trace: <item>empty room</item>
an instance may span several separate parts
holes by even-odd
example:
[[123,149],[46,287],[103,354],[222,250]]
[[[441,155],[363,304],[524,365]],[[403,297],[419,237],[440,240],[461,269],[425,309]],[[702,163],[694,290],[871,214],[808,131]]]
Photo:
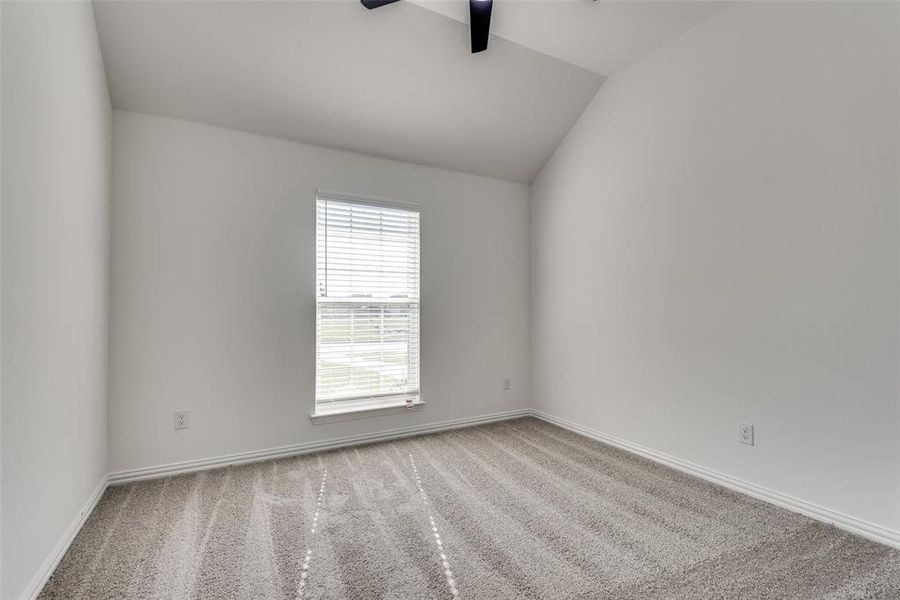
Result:
[[601,0],[0,0],[0,600],[827,600],[900,599],[900,2]]

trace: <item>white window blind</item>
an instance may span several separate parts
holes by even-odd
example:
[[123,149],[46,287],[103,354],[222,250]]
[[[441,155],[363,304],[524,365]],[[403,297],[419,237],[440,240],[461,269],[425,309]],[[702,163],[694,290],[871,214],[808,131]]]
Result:
[[321,194],[317,195],[317,288],[316,397],[317,411],[356,401],[382,399],[386,402],[418,396],[419,389],[419,214],[418,209],[365,200],[349,200]]

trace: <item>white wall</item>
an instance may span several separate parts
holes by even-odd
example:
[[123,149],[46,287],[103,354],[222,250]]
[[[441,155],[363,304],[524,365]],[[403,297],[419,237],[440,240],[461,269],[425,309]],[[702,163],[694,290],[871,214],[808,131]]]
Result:
[[[114,111],[111,319],[110,464],[112,472],[486,414],[526,407],[529,401],[528,186],[346,153],[138,113]],[[315,188],[422,202],[422,387],[427,406],[417,412],[337,423],[311,424],[309,416],[314,404],[315,228]],[[191,410],[190,430],[173,431],[172,410]],[[513,391],[502,391],[502,378],[513,377]]]
[[90,3],[4,2],[2,25],[2,171],[2,354],[2,507],[3,599],[16,599],[27,588],[107,473],[107,372],[109,179],[111,110]]
[[[889,528],[900,526],[900,411],[898,407],[898,249],[898,194],[900,190],[900,46],[898,5],[847,3],[768,4],[732,7],[657,50],[607,82],[534,183],[532,193],[532,270],[534,401],[538,409],[598,430]],[[740,446],[737,441],[738,421],[756,424],[757,447]]]

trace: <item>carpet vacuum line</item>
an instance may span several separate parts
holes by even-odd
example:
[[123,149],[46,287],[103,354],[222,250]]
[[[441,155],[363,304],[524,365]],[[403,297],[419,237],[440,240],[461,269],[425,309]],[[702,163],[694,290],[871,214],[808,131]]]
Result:
[[455,581],[443,544],[440,533],[436,525],[430,506],[427,495],[423,487],[412,452],[409,456],[413,471],[420,495],[427,511],[433,535],[435,539],[439,552],[446,580],[451,594],[454,598],[458,597],[458,592]]
[[327,467],[323,473],[315,508],[314,516],[310,533],[310,540],[307,546],[301,572],[301,577],[299,582],[296,596],[297,600],[301,600],[303,598],[307,581],[312,552],[312,546],[316,531],[319,514],[324,493],[327,475]]

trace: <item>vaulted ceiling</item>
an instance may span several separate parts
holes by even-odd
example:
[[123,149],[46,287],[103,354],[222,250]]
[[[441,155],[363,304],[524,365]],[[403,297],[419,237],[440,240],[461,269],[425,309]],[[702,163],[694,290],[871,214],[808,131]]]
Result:
[[701,2],[592,2],[588,0],[495,0],[490,49],[483,54],[469,54],[467,0],[411,0],[368,11],[357,0],[212,2],[202,1],[95,2],[94,8],[113,106],[390,158],[529,183],[609,75],[713,13],[719,5]]

